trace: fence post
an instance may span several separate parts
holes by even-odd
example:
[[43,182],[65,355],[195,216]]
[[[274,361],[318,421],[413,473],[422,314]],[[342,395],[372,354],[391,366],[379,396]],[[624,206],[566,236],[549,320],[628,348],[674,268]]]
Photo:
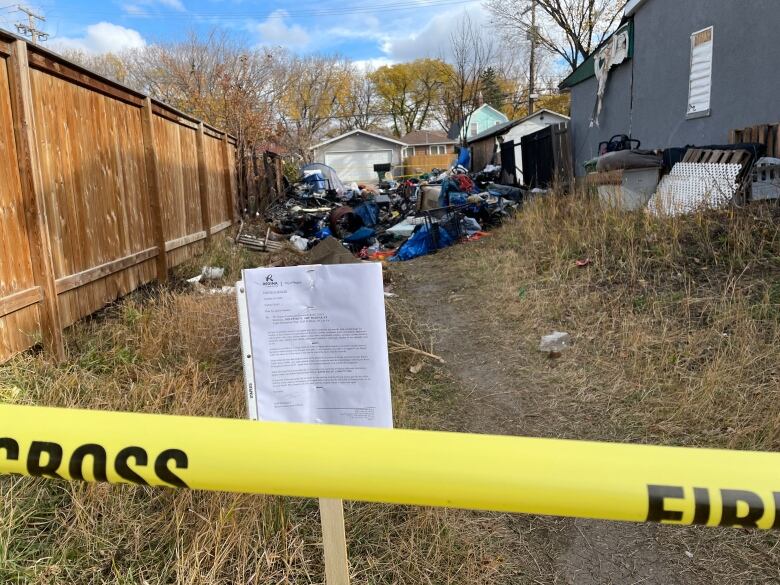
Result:
[[224,178],[226,195],[227,217],[231,222],[235,222],[237,218],[237,207],[235,199],[233,169],[231,168],[229,152],[230,146],[227,132],[224,132],[222,140],[222,151],[224,170]]
[[276,182],[277,200],[279,200],[284,196],[283,189],[283,168],[282,161],[279,155],[275,160],[275,170]]
[[44,190],[35,130],[35,122],[26,41],[18,40],[13,43],[12,54],[9,59],[9,82],[12,105],[12,112],[22,195],[24,201],[26,229],[29,241],[32,267],[36,283],[44,293],[40,309],[41,330],[44,347],[59,361],[65,360],[65,352],[48,227],[44,196]]
[[162,199],[160,190],[159,171],[159,164],[155,145],[152,104],[151,99],[146,97],[142,110],[142,124],[146,169],[147,183],[150,194],[150,203],[152,219],[152,225],[158,250],[156,261],[158,281],[162,283],[167,282],[167,255],[165,246],[166,242],[162,217]]
[[206,233],[206,243],[210,242],[211,238],[211,219],[209,205],[208,170],[206,165],[204,127],[203,122],[199,122],[198,126],[197,139],[198,171],[201,211],[202,221],[203,227]]

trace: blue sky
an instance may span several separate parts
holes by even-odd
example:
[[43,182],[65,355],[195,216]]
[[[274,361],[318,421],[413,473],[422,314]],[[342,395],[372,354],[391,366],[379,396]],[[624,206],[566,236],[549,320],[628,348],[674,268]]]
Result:
[[[71,48],[98,53],[181,39],[192,29],[203,35],[215,27],[224,29],[250,45],[283,46],[299,54],[336,53],[373,66],[427,56],[446,56],[450,32],[466,12],[475,22],[488,26],[488,17],[478,0],[302,0],[295,2],[275,0],[105,0],[98,2],[83,0],[37,0],[28,5],[40,11],[47,19],[41,27],[52,35],[47,43],[52,48]],[[14,23],[25,16],[0,2],[0,27],[14,31]]]

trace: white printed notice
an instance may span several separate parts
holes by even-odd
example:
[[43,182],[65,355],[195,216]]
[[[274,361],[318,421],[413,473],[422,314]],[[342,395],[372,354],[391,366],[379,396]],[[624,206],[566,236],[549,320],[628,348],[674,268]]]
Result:
[[266,421],[298,422],[380,427],[392,427],[392,414],[385,312],[381,265],[377,263],[342,265],[318,265],[245,270],[237,288],[242,334],[247,396],[250,418]]

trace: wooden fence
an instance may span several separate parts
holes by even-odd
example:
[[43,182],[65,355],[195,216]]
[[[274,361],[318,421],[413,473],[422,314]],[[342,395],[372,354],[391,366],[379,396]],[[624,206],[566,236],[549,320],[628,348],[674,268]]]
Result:
[[254,216],[258,212],[263,213],[272,204],[280,199],[284,193],[283,165],[282,158],[275,152],[258,147],[247,152],[240,162],[239,171],[240,190],[239,203],[241,210],[245,209],[250,216]]
[[553,186],[559,186],[564,189],[573,183],[574,171],[573,173],[572,150],[568,124],[561,123],[552,125],[521,138],[521,147],[523,178],[523,183],[527,186],[533,188],[539,187],[546,188]]
[[64,354],[61,329],[152,280],[166,281],[168,269],[201,251],[203,242],[235,221],[235,142],[231,137],[165,105],[83,69],[39,47],[0,32],[0,362],[42,340],[46,349],[61,358]]
[[780,158],[780,123],[766,124],[740,129],[731,130],[729,134],[729,142],[732,144],[747,143],[760,143],[766,146],[766,156]]
[[446,170],[455,162],[457,155],[453,153],[438,155],[415,155],[404,158],[404,175],[417,175],[429,172],[435,168],[442,170]]

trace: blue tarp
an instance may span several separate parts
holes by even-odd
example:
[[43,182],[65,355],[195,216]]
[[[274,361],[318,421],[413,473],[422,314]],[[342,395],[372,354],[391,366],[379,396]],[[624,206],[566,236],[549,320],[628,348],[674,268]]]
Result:
[[313,190],[318,192],[325,191],[327,187],[327,183],[325,178],[320,171],[317,171],[303,177],[303,182],[311,186]]
[[460,147],[460,148],[456,164],[456,166],[461,166],[467,169],[470,169],[471,155],[469,147]]
[[359,243],[374,237],[375,235],[375,230],[367,227],[362,227],[357,230],[348,236],[343,239],[344,242],[349,243]]
[[323,187],[335,190],[339,196],[343,196],[346,191],[346,189],[333,168],[327,165],[320,163],[309,163],[301,167],[301,172],[306,171],[317,170],[324,178],[327,186]]
[[353,209],[353,212],[363,220],[363,225],[369,227],[373,227],[379,222],[379,208],[377,204],[372,202],[365,202]]
[[[429,229],[427,225],[423,225],[401,246],[393,257],[388,260],[393,261],[403,261],[426,255],[437,249],[434,245],[434,239],[433,234],[429,233]],[[449,233],[438,225],[434,224],[432,228],[438,231],[438,249],[449,247],[456,242]]]

